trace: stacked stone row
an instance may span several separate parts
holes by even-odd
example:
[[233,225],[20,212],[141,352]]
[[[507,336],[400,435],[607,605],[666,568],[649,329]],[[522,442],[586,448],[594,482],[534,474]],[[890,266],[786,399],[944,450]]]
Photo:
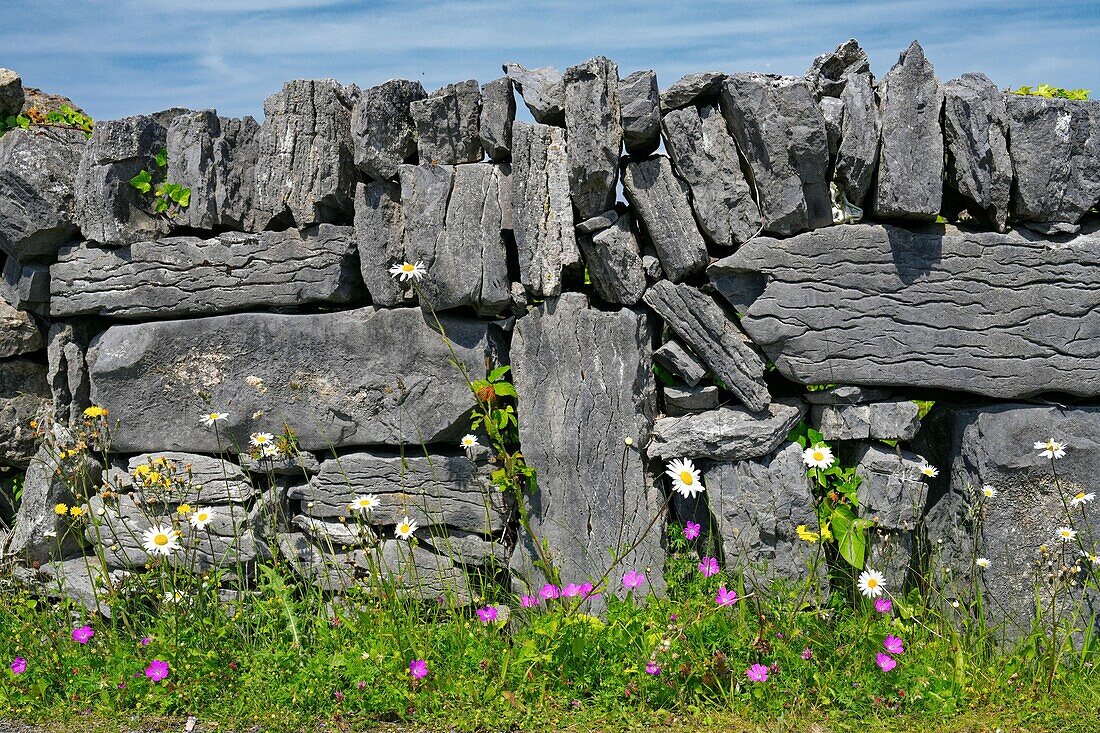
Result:
[[[992,461],[973,462],[967,452],[1004,450],[969,432],[967,420],[1025,421],[1037,433],[1062,428],[1082,440],[1090,411],[985,404],[1055,392],[1089,399],[1099,393],[1095,224],[1087,217],[1100,199],[1100,103],[1006,95],[979,73],[942,84],[916,42],[879,82],[855,40],[816,60],[803,78],[709,72],[687,76],[661,92],[651,70],[620,77],[615,63],[600,56],[561,72],[506,63],[504,77],[484,85],[470,80],[427,93],[419,83],[396,79],[365,90],[328,80],[290,82],[266,101],[264,123],[181,109],[99,123],[90,140],[63,130],[12,131],[0,139],[0,245],[6,254],[4,296],[34,334],[8,357],[49,346],[38,395],[64,424],[95,402],[120,420],[113,437],[121,474],[144,454],[176,450],[184,461],[209,460],[254,432],[292,425],[306,453],[269,495],[240,496],[246,514],[266,501],[282,505],[291,520],[274,530],[254,521],[251,559],[278,547],[329,583],[333,564],[361,568],[366,560],[342,549],[364,540],[342,520],[354,495],[374,492],[388,508],[371,519],[370,537],[425,597],[477,595],[472,575],[508,578],[517,591],[542,584],[534,542],[514,527],[513,508],[489,488],[485,459],[458,450],[472,398],[452,359],[476,378],[490,365],[509,363],[519,395],[521,450],[539,473],[539,492],[529,499],[533,528],[569,582],[599,578],[613,546],[630,550],[619,566],[645,567],[659,587],[666,497],[659,478],[663,461],[690,457],[704,469],[705,495],[673,501],[671,518],[703,522],[727,563],[752,564],[765,578],[804,578],[812,550],[794,530],[817,523],[800,453],[786,435],[807,418],[859,465],[861,511],[879,522],[871,556],[898,578],[911,566],[923,519],[964,544],[970,483],[1017,481]],[[191,188],[191,204],[173,217],[153,214],[149,199],[127,183],[167,148],[166,179]],[[941,427],[922,426],[912,397],[976,404],[940,412]],[[399,510],[422,525],[414,557],[391,538]],[[429,275],[414,288],[391,278],[388,267],[406,261],[423,263]],[[196,419],[212,409],[231,414],[217,434]],[[926,460],[944,467],[936,482],[919,475]],[[516,121],[516,91],[536,121]],[[844,385],[806,393],[800,385]],[[1002,528],[1019,518],[1006,508]]]

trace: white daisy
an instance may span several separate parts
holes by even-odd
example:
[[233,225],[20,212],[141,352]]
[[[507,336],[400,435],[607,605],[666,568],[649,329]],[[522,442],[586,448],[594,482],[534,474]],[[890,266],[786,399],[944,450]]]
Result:
[[869,598],[877,598],[883,593],[885,580],[882,572],[870,569],[862,571],[858,579],[858,587],[862,595]]
[[169,527],[154,525],[143,533],[143,546],[149,554],[158,554],[166,556],[180,549],[180,545],[178,541],[179,533]]
[[1084,556],[1092,565],[1100,565],[1100,555],[1093,553],[1085,553]]
[[229,417],[228,413],[212,412],[203,416],[202,420],[202,424],[207,427],[211,427],[217,422],[224,421]]
[[700,471],[696,468],[691,459],[674,459],[667,465],[665,473],[672,479],[672,489],[686,498],[692,498],[697,494],[703,491],[704,487],[700,481]]
[[183,593],[179,591],[165,591],[163,598],[165,602],[170,603],[177,604],[183,601],[184,597]]
[[189,520],[193,527],[198,530],[204,530],[208,524],[212,521],[214,517],[210,509],[201,507],[193,510],[189,518]]
[[390,267],[389,272],[392,277],[405,281],[420,281],[426,274],[426,269],[422,263],[418,261],[415,263],[406,262]]
[[419,526],[414,521],[410,520],[408,516],[406,516],[395,526],[395,535],[402,539],[409,539]]
[[991,563],[989,559],[984,557],[976,558],[975,563],[976,566],[982,569],[987,569]]
[[272,443],[268,443],[259,446],[261,458],[267,458],[275,460],[280,459],[283,455],[283,453],[279,447]]
[[1095,494],[1091,493],[1079,492],[1069,500],[1069,504],[1074,507],[1093,501],[1095,498]]
[[480,445],[477,437],[471,434],[466,434],[460,441],[460,445],[462,448],[469,449]]
[[981,491],[985,498],[995,498],[998,492],[992,485],[987,484],[982,486]]
[[273,434],[264,432],[266,433],[254,433],[250,435],[250,445],[254,447],[261,447],[267,445],[272,445],[274,442],[274,438]]
[[1057,459],[1065,456],[1065,445],[1058,442],[1051,438],[1044,442],[1034,442],[1034,448],[1040,451],[1040,456],[1046,458]]
[[823,443],[819,443],[804,450],[803,455],[803,461],[808,467],[826,469],[830,468],[833,464],[835,459],[830,448]]
[[937,477],[939,473],[938,469],[926,463],[919,468],[920,473],[926,477],[933,478]]
[[1066,543],[1073,541],[1077,535],[1076,531],[1069,527],[1061,527],[1056,530],[1057,538]]
[[366,513],[372,511],[380,505],[380,501],[372,494],[356,497],[349,505],[349,512],[357,512]]

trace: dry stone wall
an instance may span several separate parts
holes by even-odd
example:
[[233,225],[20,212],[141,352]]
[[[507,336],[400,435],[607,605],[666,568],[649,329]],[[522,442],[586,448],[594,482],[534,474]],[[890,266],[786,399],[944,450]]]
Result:
[[[626,74],[604,56],[561,70],[506,63],[498,80],[462,80],[429,93],[416,81],[393,80],[365,89],[331,80],[292,80],[265,102],[263,122],[182,108],[98,123],[92,136],[57,128],[16,129],[0,137],[0,465],[27,474],[21,505],[0,501],[0,517],[13,526],[4,553],[16,561],[68,560],[99,548],[114,571],[142,566],[141,532],[172,508],[166,499],[151,520],[139,471],[161,457],[188,470],[189,491],[169,499],[219,508],[210,546],[192,547],[205,565],[282,555],[306,578],[332,589],[386,575],[413,597],[470,603],[488,582],[531,593],[548,581],[600,584],[614,567],[642,568],[659,588],[668,526],[691,520],[703,525],[697,548],[750,571],[753,584],[810,577],[799,525],[816,526],[811,485],[789,432],[803,420],[818,428],[860,477],[859,514],[876,522],[869,557],[899,585],[937,554],[963,578],[976,541],[1005,570],[982,577],[997,606],[1020,617],[1027,558],[1052,537],[1059,503],[1030,444],[1052,437],[1070,444],[1066,480],[1087,483],[1093,475],[1100,381],[1100,102],[1013,96],[979,73],[943,82],[916,41],[878,78],[855,40],[815,59],[804,77],[703,71],[661,88],[652,70]],[[484,449],[460,449],[475,401],[466,380],[510,364],[518,401],[519,447],[538,474],[538,488],[518,504],[492,486],[493,459]],[[62,442],[92,404],[108,409],[108,456],[64,468],[92,489],[74,497],[35,442],[32,420]],[[190,203],[161,214],[129,181],[142,170],[157,170],[161,150],[167,179],[191,189]],[[51,544],[57,501],[84,502],[98,529]],[[250,434],[281,433],[285,424],[298,435],[299,455],[274,459],[247,454]],[[663,467],[681,457],[702,469],[705,493],[671,497]],[[982,484],[1011,497],[976,528],[973,487]],[[390,276],[405,261],[427,270],[415,286]],[[369,515],[349,513],[348,505],[369,494],[380,503]],[[406,516],[418,525],[413,543],[399,537]],[[16,110],[17,76],[2,100]],[[930,482],[920,472],[927,461],[941,470]],[[210,412],[228,413],[213,426],[201,423]],[[520,100],[535,122],[515,119]],[[914,400],[936,402],[927,418]]]

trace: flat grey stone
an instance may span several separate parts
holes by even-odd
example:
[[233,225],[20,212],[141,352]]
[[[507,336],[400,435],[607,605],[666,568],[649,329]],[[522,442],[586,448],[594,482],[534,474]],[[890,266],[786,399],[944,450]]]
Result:
[[[81,532],[72,517],[59,517],[54,510],[55,504],[62,503],[72,507],[80,504],[72,490],[73,486],[98,486],[102,471],[101,466],[84,451],[65,461],[66,476],[58,475],[59,460],[49,446],[43,445],[34,454],[34,458],[27,466],[21,500],[15,519],[15,524],[5,551],[5,557],[22,559],[28,562],[58,559],[79,550],[81,546]],[[75,443],[73,435],[60,426],[53,425],[53,440],[67,448]]]
[[[392,452],[355,452],[322,461],[319,472],[305,485],[289,488],[287,498],[300,501],[304,514],[324,519],[344,517],[372,526],[395,525],[406,515],[421,527],[439,533],[452,528],[482,535],[498,534],[507,526],[511,507],[509,501],[489,480],[489,468],[477,465],[466,456],[422,455],[399,455]],[[377,508],[364,515],[349,511],[349,505],[356,497],[373,494],[381,502]]]
[[160,171],[154,156],[167,146],[167,125],[181,110],[172,110],[154,115],[143,115],[98,122],[91,137],[83,147],[74,183],[74,221],[85,239],[104,244],[120,245],[151,239],[168,233],[171,223],[167,215],[157,214],[153,211],[154,195],[141,193],[130,184],[130,180],[144,170],[154,174]]
[[[383,581],[379,588],[395,587],[400,596],[425,601],[438,601],[450,607],[465,606],[474,601],[474,593],[466,574],[449,558],[403,540],[385,540],[371,555],[371,560],[367,566],[376,568]],[[365,553],[359,552],[361,558]]]
[[708,375],[708,368],[692,353],[674,340],[670,340],[654,351],[653,358],[655,363],[681,380],[689,387],[694,387]]
[[334,552],[338,549],[344,551],[362,546],[371,547],[377,543],[377,537],[368,525],[356,521],[321,519],[297,513],[291,519],[291,526],[309,536],[313,542],[322,548]]
[[482,160],[483,152],[480,141],[481,97],[480,86],[476,80],[469,80],[440,88],[427,97],[410,103],[409,110],[416,127],[420,163],[451,165],[461,163],[474,163]]
[[981,74],[966,74],[944,85],[944,134],[947,157],[946,184],[964,198],[973,215],[1002,232],[1006,230],[1013,179],[1012,164],[1008,148],[1009,123],[1004,94],[989,78]]
[[[745,461],[716,463],[706,467],[702,476],[707,491],[691,500],[675,497],[679,516],[692,517],[720,540],[727,571],[745,570],[745,583],[750,588],[761,588],[776,580],[802,583],[810,579],[818,546],[801,540],[796,530],[800,524],[815,530],[818,522],[800,447],[795,443],[787,443],[772,453]],[[823,562],[818,562],[814,584],[823,590],[826,585]]]
[[832,218],[828,182],[828,144],[823,116],[806,82],[801,79],[753,73],[731,75],[724,83],[721,93],[721,108],[731,131],[751,169],[755,180],[766,231],[785,235],[832,224]]
[[763,378],[765,364],[755,347],[713,298],[686,284],[674,285],[667,281],[658,281],[649,288],[643,297],[644,302],[658,314],[687,346],[691,348],[735,396],[739,398],[751,412],[763,411],[770,403],[770,394]]
[[[417,309],[366,309],[309,315],[245,314],[112,326],[94,340],[88,356],[92,399],[120,420],[112,436],[113,451],[171,450],[214,452],[220,449],[214,430],[201,426],[199,418],[213,410],[229,412],[229,418],[219,425],[222,444],[244,446],[252,432],[278,432],[284,422],[296,431],[303,450],[324,450],[351,445],[449,443],[468,430],[467,413],[474,399],[452,360],[452,352],[470,374],[483,374],[487,358],[499,362],[497,332],[489,323],[440,315],[451,348],[435,329],[435,319]],[[181,416],[179,421],[162,420],[165,411]]]
[[613,208],[598,215],[585,220],[576,225],[575,229],[578,233],[587,234],[592,234],[608,228],[615,224],[619,217],[618,213]]
[[55,323],[50,327],[47,350],[48,371],[47,376],[52,397],[54,419],[62,425],[75,426],[81,419],[82,411],[90,405],[90,384],[86,360],[86,351],[92,335],[92,330],[88,324],[79,320],[65,323]]
[[925,462],[922,457],[913,453],[865,443],[858,447],[854,456],[856,473],[861,479],[857,494],[860,516],[874,520],[879,527],[894,530],[914,531],[925,512],[928,492],[928,480],[919,472]]
[[516,107],[511,81],[506,76],[484,84],[481,89],[481,108],[479,126],[479,139],[481,146],[492,161],[498,163],[506,163],[511,161],[511,147],[512,125],[515,119]]
[[562,289],[562,270],[579,264],[581,257],[574,233],[564,129],[539,124],[533,125],[517,121],[513,126],[513,158],[511,180],[511,199],[512,221],[519,261],[521,282],[536,296],[545,297],[559,294]]
[[660,141],[660,102],[656,74],[651,70],[639,70],[619,80],[618,88],[623,138],[626,151],[631,157],[640,159],[649,155],[658,148]]
[[641,260],[639,244],[631,228],[631,216],[625,215],[616,220],[614,225],[591,236],[581,235],[577,240],[586,263],[593,287],[601,299],[612,304],[634,305],[639,302],[646,287],[646,280]]
[[[1061,244],[1033,241],[1018,234],[913,232],[888,226],[844,225],[783,240],[757,238],[709,268],[713,284],[742,314],[740,325],[786,377],[803,384],[824,384],[843,374],[844,381],[855,384],[955,389],[1000,398],[1023,397],[1050,391],[1092,396],[1100,393],[1097,356],[1087,335],[1096,332],[1100,301],[1097,235],[1083,235]],[[990,358],[990,354],[1012,354],[1012,358]]]
[[428,529],[418,529],[415,535],[420,543],[437,554],[448,558],[457,565],[498,570],[506,570],[510,556],[510,549],[502,542],[484,538],[476,534],[469,534],[448,528],[446,533],[434,532]]
[[664,272],[659,259],[656,255],[647,253],[643,248],[642,264],[648,281],[652,282],[664,278]]
[[14,128],[0,137],[0,249],[10,257],[21,260],[42,256],[52,256],[60,246],[76,235],[78,229],[74,219],[75,196],[74,179],[86,141],[83,132],[48,127],[24,130]]
[[944,143],[940,123],[944,97],[942,88],[919,43],[915,41],[899,55],[899,60],[879,85],[881,128],[878,169],[871,207],[877,216],[892,218],[934,220],[941,208],[944,170],[943,153]]
[[567,156],[571,197],[580,219],[588,219],[612,207],[614,203],[623,134],[618,93],[618,69],[613,61],[601,56],[568,68],[563,76],[565,95],[565,118],[567,133]]
[[1009,149],[1016,180],[1012,201],[1012,216],[1023,221],[1078,223],[1100,198],[1100,104],[1096,101],[1077,101],[1008,94],[1005,99],[1009,120]]
[[667,151],[678,177],[687,183],[691,191],[691,204],[702,233],[710,243],[721,246],[735,246],[756,235],[761,223],[760,212],[742,171],[736,144],[728,132],[725,121],[717,107],[706,105],[698,108],[689,107],[667,113],[662,121]]
[[223,227],[254,229],[253,206],[255,178],[255,166],[259,153],[258,139],[260,127],[253,118],[233,119],[219,118],[213,110],[182,113],[169,124],[166,137],[167,157],[166,180],[190,188],[190,204],[180,211],[172,224],[200,229]]
[[110,605],[111,587],[120,585],[127,573],[107,568],[94,556],[78,556],[63,560],[54,560],[40,564],[37,569],[28,567],[15,569],[12,576],[26,579],[26,583],[36,595],[53,598],[60,597],[69,599],[86,609],[88,613],[101,615],[106,618],[112,618],[112,610]]
[[160,317],[217,313],[255,307],[293,306],[315,302],[347,302],[362,292],[355,259],[356,245],[353,228],[325,224],[304,230],[267,231],[256,234],[230,232],[211,239],[173,237],[109,249],[81,245],[62,249],[57,263],[51,267],[51,314],[55,317],[94,314],[123,318]]
[[23,105],[25,96],[20,75],[15,71],[0,67],[0,118],[6,118],[20,113]]
[[17,310],[48,316],[50,312],[50,288],[49,265],[32,263],[21,264],[15,257],[9,257],[3,267],[2,280],[0,280],[0,297]]
[[801,402],[788,400],[771,403],[764,412],[751,412],[742,407],[724,407],[681,417],[664,417],[655,422],[647,450],[649,456],[667,461],[679,458],[695,458],[719,461],[738,461],[763,456],[776,449],[805,413],[805,407]]
[[0,465],[6,466],[25,467],[36,457],[36,439],[30,421],[40,418],[50,411],[51,395],[45,366],[23,357],[0,361]]
[[427,94],[419,82],[400,79],[394,79],[364,90],[353,108],[351,122],[351,133],[354,144],[354,158],[356,166],[365,175],[374,179],[391,179],[396,176],[398,167],[414,158],[417,152],[416,127],[410,113],[410,103],[427,98]]
[[1021,222],[1020,225],[1025,228],[1040,234],[1047,236],[1058,236],[1068,234],[1075,234],[1081,231],[1081,226],[1077,224],[1072,224],[1064,222]]
[[830,405],[852,405],[885,400],[890,396],[889,390],[864,387],[853,385],[832,386],[826,389],[810,391],[803,395],[803,399],[811,404]]
[[[655,386],[651,368],[651,330],[646,315],[627,309],[609,312],[589,308],[583,294],[568,293],[546,301],[516,322],[510,359],[515,385],[528,407],[519,414],[519,434],[526,462],[538,471],[538,492],[524,495],[534,535],[547,544],[563,583],[596,582],[610,564],[609,547],[623,554],[622,567],[645,570],[651,588],[662,590],[664,556],[662,532],[652,524],[664,505],[639,449],[649,431],[655,408]],[[531,538],[522,532],[510,566],[524,593],[541,587],[546,575],[533,564],[539,557]]]
[[870,438],[892,440],[911,440],[920,428],[919,408],[914,402],[906,400],[895,401],[852,405],[815,405],[812,411],[813,421],[826,440],[853,440]]
[[[1096,588],[1082,588],[1080,581],[1052,583],[1051,576],[1061,565],[1080,566],[1084,573],[1096,572],[1075,541],[1064,545],[1055,534],[1060,526],[1073,526],[1089,552],[1097,553],[1095,545],[1089,547],[1089,538],[1100,537],[1100,516],[1091,504],[1067,510],[1066,500],[1080,492],[1094,492],[1100,446],[1097,442],[1100,408],[1002,404],[990,406],[937,411],[936,423],[944,438],[939,444],[941,454],[930,456],[941,471],[939,492],[944,494],[931,508],[925,521],[936,574],[932,581],[945,598],[973,602],[977,583],[990,621],[1004,624],[1003,633],[1010,639],[1020,639],[1033,629],[1036,604],[1046,609],[1044,619],[1049,623],[1052,604],[1059,620],[1072,618],[1077,642],[1081,630],[1100,631]],[[1057,461],[1057,482],[1053,477],[1050,461],[1031,448],[1034,442],[1053,439],[1066,446],[1066,455]],[[983,571],[974,566],[974,556],[989,558],[991,567]],[[998,492],[994,498],[985,498],[979,489],[988,484]]]
[[678,282],[702,270],[709,261],[705,243],[696,225],[689,200],[689,187],[674,175],[669,159],[660,155],[645,160],[629,162],[624,168],[623,177],[624,193],[644,227],[656,251],[665,274],[671,281]]
[[551,125],[563,125],[565,118],[565,94],[562,73],[554,67],[542,67],[528,70],[519,63],[510,62],[502,65],[507,77],[514,83],[529,110],[537,123]]
[[355,155],[351,132],[351,110],[358,96],[358,88],[343,87],[333,79],[318,80],[296,80],[285,83],[281,91],[267,98],[264,103],[265,119],[259,134],[259,151],[255,169],[255,198],[257,226],[261,228],[290,218],[298,228],[321,223],[350,223],[356,179]]
[[26,312],[17,309],[7,302],[0,292],[0,359],[16,356],[32,352],[42,348],[46,343],[45,337],[37,322]]
[[305,451],[301,451],[291,457],[283,453],[279,458],[267,457],[254,457],[248,453],[239,453],[237,457],[238,462],[243,470],[254,473],[298,477],[314,475],[320,471],[320,463],[313,453]]
[[664,387],[663,392],[665,411],[669,417],[680,417],[688,414],[708,411],[717,409],[719,405],[719,392],[717,387],[712,385],[694,387]]
[[854,37],[841,44],[832,52],[817,56],[806,73],[806,79],[817,98],[840,98],[851,77],[870,73],[869,59]]
[[[141,506],[168,505],[173,512],[180,503],[203,506],[245,503],[259,494],[259,489],[253,485],[241,467],[229,461],[204,455],[172,451],[159,451],[140,454],[127,459],[115,458],[108,472],[108,482],[114,491],[133,494]],[[150,466],[161,473],[173,478],[171,489],[158,485],[147,486],[134,477],[134,470],[141,465]]]
[[706,100],[717,96],[723,83],[728,76],[722,72],[711,71],[689,74],[684,76],[667,89],[660,93],[660,105],[662,113],[688,106],[693,104],[700,100]]

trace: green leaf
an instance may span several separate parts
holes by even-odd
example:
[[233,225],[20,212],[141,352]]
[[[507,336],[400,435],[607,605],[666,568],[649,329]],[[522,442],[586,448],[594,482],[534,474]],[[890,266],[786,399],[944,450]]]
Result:
[[505,365],[504,366],[500,366],[492,370],[487,377],[487,380],[492,383],[500,381],[510,370],[511,366]]
[[154,205],[154,209],[156,213],[165,213],[169,207],[169,203],[167,199],[163,198],[157,198]]
[[181,188],[181,192],[177,202],[181,206],[179,207],[185,208],[189,206],[191,191],[189,188]]
[[129,181],[130,185],[143,194],[148,194],[152,188],[151,182],[152,177],[148,170],[142,170]]
[[834,510],[830,518],[830,525],[837,544],[838,551],[848,564],[857,570],[863,569],[866,546],[866,529],[874,524],[868,520],[855,518],[847,506],[841,505]]
[[519,398],[514,386],[510,383],[504,382],[498,382],[493,385],[493,389],[498,396],[503,396]]
[[163,148],[157,152],[155,157],[156,163],[158,167],[165,167],[167,164],[167,148]]

